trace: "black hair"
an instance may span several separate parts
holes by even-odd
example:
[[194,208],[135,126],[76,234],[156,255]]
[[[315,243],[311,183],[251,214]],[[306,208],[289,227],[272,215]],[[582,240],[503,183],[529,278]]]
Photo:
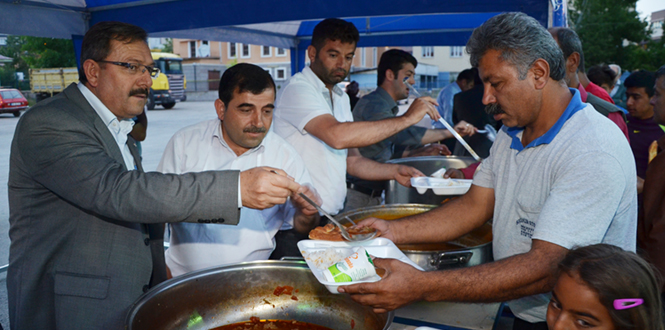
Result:
[[[127,23],[110,21],[100,22],[92,26],[86,33],[82,42],[80,63],[82,64],[89,59],[96,61],[105,60],[111,52],[111,41],[114,40],[127,44],[140,41],[147,43],[147,32],[140,27]],[[82,66],[79,71],[79,78],[80,82],[85,83],[88,81]]]
[[[662,302],[660,298],[660,279],[656,270],[646,261],[634,253],[626,251],[616,246],[605,244],[598,244],[589,246],[575,248],[569,251],[565,258],[559,265],[559,270],[581,281],[592,290],[596,292],[601,303],[608,311],[617,330],[663,330]],[[633,298],[644,299],[641,305],[630,308],[618,310],[614,308],[614,301],[618,299],[630,299]]]
[[649,97],[653,96],[654,92],[654,87],[656,79],[654,73],[649,71],[643,70],[638,71],[634,72],[629,76],[628,76],[624,82],[624,86],[627,88],[640,87],[644,87],[646,92]]
[[379,86],[384,82],[387,70],[391,70],[395,75],[402,69],[405,63],[411,63],[415,68],[418,63],[416,59],[411,54],[400,49],[390,49],[382,54],[378,65],[377,72],[377,86]]
[[575,52],[577,52],[580,56],[580,61],[577,72],[586,72],[584,62],[584,55],[581,41],[577,33],[573,30],[569,28],[559,27],[551,29],[553,35],[555,35],[562,50],[564,56],[564,60],[568,59],[569,56]]
[[359,86],[358,82],[354,81],[351,81],[346,87],[346,93],[350,95],[350,96],[353,95],[354,96],[358,94],[359,90]]
[[526,79],[527,72],[538,59],[544,59],[549,65],[550,70],[549,77],[556,81],[562,80],[565,75],[565,62],[562,55],[561,50],[544,27],[535,19],[523,13],[513,12],[500,14],[491,18],[474,30],[466,46],[466,51],[470,56],[470,60],[473,67],[478,67],[480,61],[487,51],[494,50],[501,52],[500,59],[514,65],[518,71],[520,80]]
[[359,40],[359,32],[353,23],[337,18],[327,18],[317,24],[314,29],[312,34],[311,45],[316,49],[318,53],[325,44],[327,40],[335,41],[338,40],[344,43],[352,43],[356,46]]
[[656,80],[663,76],[665,76],[665,65],[663,65],[657,70],[655,74],[655,78]]
[[225,70],[220,80],[218,92],[219,98],[227,108],[233,97],[234,92],[241,93],[248,91],[253,94],[257,95],[269,88],[276,90],[274,82],[269,73],[262,68],[256,65],[248,63],[239,63]]
[[475,85],[476,81],[476,77],[478,74],[477,68],[469,68],[471,69],[466,69],[460,72],[457,77],[456,81],[464,80],[468,82],[473,81]]
[[606,65],[594,65],[588,70],[587,75],[590,81],[599,86],[605,84],[611,87],[614,83],[617,74],[610,66]]

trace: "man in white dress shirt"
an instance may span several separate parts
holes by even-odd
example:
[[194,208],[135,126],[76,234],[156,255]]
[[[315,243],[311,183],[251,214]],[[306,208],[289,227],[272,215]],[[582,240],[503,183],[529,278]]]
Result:
[[[343,209],[347,193],[346,176],[347,172],[355,177],[366,180],[397,180],[401,185],[410,186],[410,177],[424,175],[413,167],[401,165],[380,163],[362,156],[356,148],[368,146],[383,140],[417,123],[428,113],[433,120],[440,117],[435,107],[436,102],[432,98],[426,97],[416,99],[404,115],[377,121],[353,122],[349,97],[338,85],[349,73],[359,35],[358,31],[352,23],[337,18],[330,18],[322,21],[313,29],[312,42],[307,51],[311,64],[295,75],[282,87],[276,101],[275,124],[275,132],[293,145],[306,162],[306,166],[312,175],[313,183],[323,200],[322,209],[334,215]],[[403,88],[408,90],[404,83],[400,82]]]
[[[311,179],[301,158],[292,146],[270,130],[275,98],[275,85],[269,74],[254,64],[240,63],[226,70],[220,80],[219,97],[215,102],[218,118],[201,122],[178,131],[170,140],[157,170],[167,173],[201,172],[210,170],[233,169],[243,170],[260,166],[266,166],[281,169],[302,185],[300,191],[320,204],[320,198],[310,183]],[[293,229],[304,234],[309,232],[319,221],[317,210],[296,194],[292,194],[289,202],[263,210],[242,207],[238,227],[203,224],[175,224],[171,226],[171,244],[166,253],[166,262],[172,276],[210,267],[245,261],[268,259],[275,246],[274,236],[279,229]]]

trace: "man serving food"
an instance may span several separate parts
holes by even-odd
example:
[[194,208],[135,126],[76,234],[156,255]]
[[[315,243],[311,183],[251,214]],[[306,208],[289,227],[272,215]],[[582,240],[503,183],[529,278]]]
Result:
[[457,238],[493,219],[493,250],[495,262],[457,270],[422,272],[397,260],[375,259],[376,267],[387,269],[387,275],[380,282],[341,286],[338,291],[351,294],[354,300],[374,307],[375,312],[385,312],[415,301],[499,302],[506,300],[516,317],[515,329],[536,329],[545,327],[545,314],[558,263],[570,248],[598,243],[612,244],[631,251],[635,250],[637,208],[634,161],[628,143],[616,125],[580,100],[579,91],[567,87],[564,81],[565,69],[563,54],[551,36],[536,20],[521,13],[504,13],[490,19],[474,31],[467,45],[472,65],[478,68],[484,85],[483,103],[487,105],[486,111],[504,124],[491,150],[491,154],[479,167],[470,190],[463,196],[429,212],[395,221],[368,219],[361,224],[375,228],[397,244],[443,242]]

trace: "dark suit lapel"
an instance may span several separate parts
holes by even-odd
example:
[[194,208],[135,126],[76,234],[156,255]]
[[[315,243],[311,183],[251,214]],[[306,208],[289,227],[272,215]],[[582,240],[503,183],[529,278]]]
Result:
[[116,142],[105,123],[102,120],[83,95],[78,88],[75,83],[73,83],[62,92],[67,96],[67,98],[82,110],[82,115],[90,121],[99,134],[100,140],[112,158],[121,164],[126,168],[122,154]]

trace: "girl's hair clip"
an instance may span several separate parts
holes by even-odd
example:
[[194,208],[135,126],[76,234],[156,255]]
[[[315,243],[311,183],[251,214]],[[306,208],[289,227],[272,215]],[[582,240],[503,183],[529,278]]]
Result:
[[615,299],[613,303],[615,310],[622,310],[632,308],[643,304],[644,300],[640,298],[629,298],[627,299]]

